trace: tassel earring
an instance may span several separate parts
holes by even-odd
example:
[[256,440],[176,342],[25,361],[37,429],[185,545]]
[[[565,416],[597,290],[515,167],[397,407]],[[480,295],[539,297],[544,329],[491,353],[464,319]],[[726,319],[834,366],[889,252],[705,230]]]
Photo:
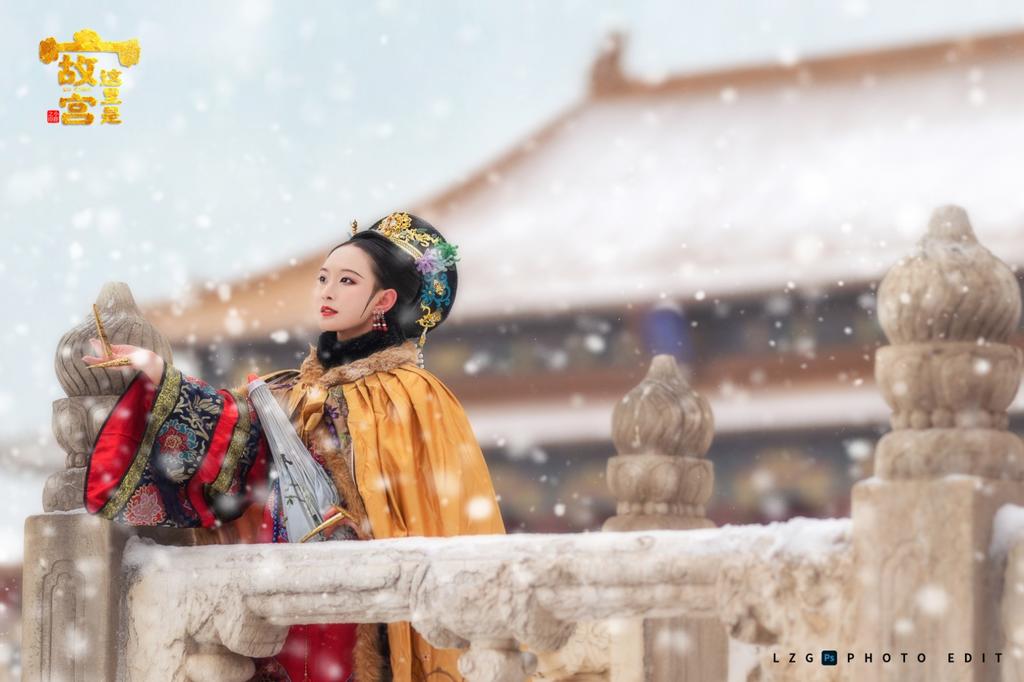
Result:
[[374,320],[371,329],[375,331],[386,332],[388,328],[383,312],[379,311],[374,311]]

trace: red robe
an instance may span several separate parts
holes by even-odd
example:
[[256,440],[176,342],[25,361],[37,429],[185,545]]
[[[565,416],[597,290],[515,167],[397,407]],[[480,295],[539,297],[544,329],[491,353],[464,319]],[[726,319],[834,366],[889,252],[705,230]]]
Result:
[[[330,472],[346,509],[358,520],[356,526],[338,526],[331,540],[505,532],[491,482],[481,452],[459,403],[437,378],[415,365],[415,344],[410,342],[326,371],[317,361],[314,347],[299,370],[285,370],[264,377],[314,458]],[[279,512],[277,490],[268,474],[272,464],[260,422],[245,388],[217,389],[168,365],[158,386],[140,373],[118,401],[96,438],[86,474],[85,501],[86,510],[123,524],[194,528],[200,542],[288,542]],[[335,680],[372,682],[393,677],[398,682],[418,682],[426,677],[462,681],[457,669],[458,650],[432,648],[408,623],[293,625],[281,652],[270,659],[259,659],[256,680]],[[488,502],[488,513],[480,514],[480,503]],[[466,514],[472,500],[474,513]]]
[[[269,468],[267,444],[251,401],[238,391],[216,390],[201,380],[182,374],[169,365],[158,387],[140,372],[130,384],[100,430],[88,464],[85,498],[87,510],[115,521],[135,525],[221,529],[202,538],[200,543],[226,537],[236,542],[289,542],[278,513],[276,489],[266,490]],[[256,660],[257,673],[252,680],[348,681],[353,671],[356,624],[292,625],[282,650],[272,658]],[[245,507],[248,511],[236,524],[231,517],[236,509]]]

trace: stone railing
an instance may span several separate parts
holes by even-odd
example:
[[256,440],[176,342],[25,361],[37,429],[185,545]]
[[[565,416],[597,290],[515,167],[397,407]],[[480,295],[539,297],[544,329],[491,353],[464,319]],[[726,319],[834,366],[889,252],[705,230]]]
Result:
[[[576,622],[620,618],[718,618],[722,614],[741,623],[758,600],[743,601],[741,595],[760,595],[760,582],[793,581],[839,570],[851,547],[850,520],[795,520],[781,525],[732,527],[719,530],[425,538],[280,546],[266,544],[167,548],[146,540],[130,540],[125,556],[129,679],[245,680],[247,658],[274,654],[283,643],[289,625],[299,623],[408,621],[435,646],[468,648],[459,665],[469,681],[520,681],[533,671],[533,654],[520,651],[517,642],[536,652],[555,650],[567,643]],[[809,556],[799,546],[827,548]],[[771,573],[758,569],[773,563]]]
[[[878,318],[892,345],[878,350],[876,380],[893,413],[892,430],[878,443],[873,476],[853,486],[852,519],[795,519],[783,524],[714,528],[703,511],[713,489],[713,464],[705,457],[714,433],[709,405],[690,388],[672,359],[658,356],[645,379],[616,406],[612,419],[617,455],[608,462],[608,481],[620,504],[602,533],[428,538],[306,545],[193,546],[187,531],[156,533],[116,526],[80,511],[83,458],[120,385],[87,383],[76,363],[85,350],[88,324],[67,334],[58,350],[58,372],[69,398],[56,402],[54,425],[70,466],[47,485],[47,511],[26,522],[23,679],[246,680],[252,671],[251,657],[271,655],[281,648],[289,625],[298,623],[410,621],[434,646],[463,648],[459,667],[468,682],[534,679],[630,681],[727,680],[730,639],[757,646],[760,659],[749,680],[961,680],[973,682],[1022,679],[1024,648],[1024,445],[1008,428],[1007,410],[1019,387],[1022,353],[1006,342],[1020,322],[1020,292],[1011,270],[977,243],[963,209],[944,207],[936,211],[917,251],[894,266],[879,286]],[[112,341],[150,346],[171,359],[158,334],[141,319],[125,285],[107,285],[99,297],[101,309],[125,322],[111,325]],[[822,666],[821,651],[838,650],[838,666]]]

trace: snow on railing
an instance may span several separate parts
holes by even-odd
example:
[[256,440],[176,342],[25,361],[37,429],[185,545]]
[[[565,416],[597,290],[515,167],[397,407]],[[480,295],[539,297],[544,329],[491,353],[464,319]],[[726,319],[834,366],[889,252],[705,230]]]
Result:
[[[794,575],[837,571],[850,547],[850,520],[796,519],[783,523],[688,531],[476,536],[303,544],[167,547],[139,538],[130,539],[124,555],[128,678],[176,680],[195,679],[245,679],[245,658],[271,655],[283,644],[289,624],[312,623],[408,621],[436,647],[467,648],[459,664],[468,681],[521,680],[532,672],[531,653],[518,651],[518,641],[534,652],[555,650],[566,643],[576,622],[615,618],[726,617],[742,620],[766,590],[782,597]],[[202,661],[190,660],[189,641],[202,646]],[[241,670],[238,678],[228,678],[227,670]]]
[[[874,475],[852,487],[852,519],[796,520],[768,525],[713,527],[704,510],[713,488],[713,464],[705,457],[714,433],[711,411],[668,356],[656,356],[647,377],[614,408],[612,431],[617,453],[608,463],[608,482],[619,508],[602,533],[415,538],[348,543],[176,547],[184,536],[124,528],[74,510],[81,498],[82,466],[96,430],[123,386],[74,366],[86,329],[69,331],[58,348],[58,374],[69,397],[54,404],[54,428],[70,466],[46,486],[47,512],[26,521],[23,660],[24,680],[87,679],[246,680],[254,657],[277,653],[291,623],[410,621],[433,646],[465,649],[459,665],[468,682],[521,681],[540,663],[536,679],[726,680],[728,637],[759,646],[759,680],[1018,680],[1024,655],[1024,442],[1008,429],[1007,409],[1019,387],[1023,353],[1008,341],[1020,322],[1020,289],[1011,270],[978,243],[962,208],[944,206],[935,212],[918,249],[893,267],[878,288],[878,319],[891,343],[876,352],[876,382],[892,411],[892,428],[875,449]],[[112,342],[130,341],[169,353],[159,335],[140,318],[126,286],[112,283],[99,297],[129,319],[110,329]],[[777,652],[818,652],[828,648],[854,656],[837,666],[779,665]],[[965,663],[965,652],[1003,656],[987,667]],[[880,661],[909,651],[911,662],[884,664]]]

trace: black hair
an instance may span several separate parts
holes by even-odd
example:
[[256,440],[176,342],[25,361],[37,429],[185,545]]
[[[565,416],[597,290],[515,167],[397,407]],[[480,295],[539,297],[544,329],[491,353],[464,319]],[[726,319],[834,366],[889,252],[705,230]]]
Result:
[[[375,229],[385,219],[383,218],[372,225],[370,229],[358,231],[355,235],[331,249],[328,255],[341,246],[353,245],[359,248],[370,257],[375,283],[374,292],[393,287],[398,295],[397,302],[383,315],[390,329],[399,329],[406,338],[419,338],[423,328],[416,322],[424,313],[419,304],[422,279],[412,256]],[[456,296],[458,280],[456,267],[447,270],[447,278],[452,303],[440,310],[441,318],[438,325],[446,319]],[[412,228],[444,238],[437,230],[424,220],[410,214]]]

